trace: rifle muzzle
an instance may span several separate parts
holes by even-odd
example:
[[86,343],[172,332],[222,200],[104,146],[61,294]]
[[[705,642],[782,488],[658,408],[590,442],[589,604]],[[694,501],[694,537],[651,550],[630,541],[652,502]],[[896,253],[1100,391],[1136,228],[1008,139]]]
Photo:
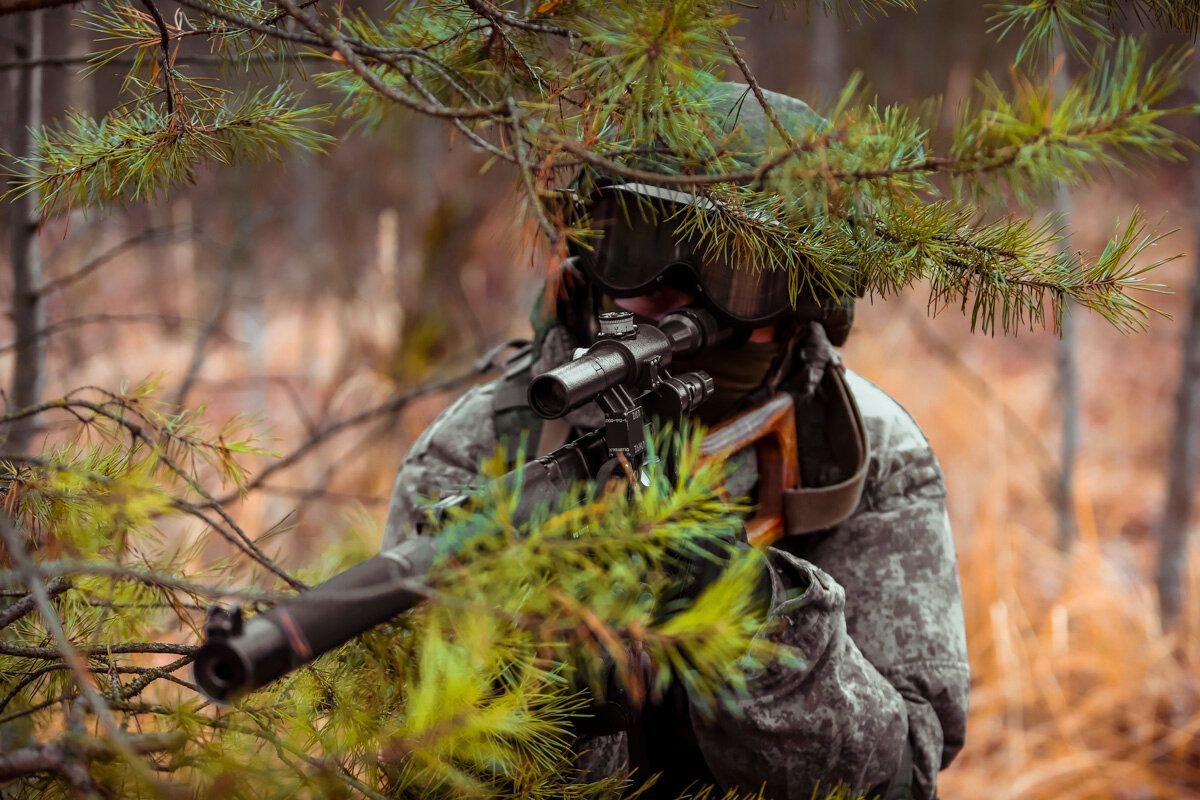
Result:
[[437,548],[432,538],[416,536],[257,616],[244,621],[239,608],[214,608],[206,625],[206,641],[197,652],[194,668],[196,682],[213,701],[226,702],[259,688],[358,635],[418,604],[424,596],[413,588],[411,580],[427,573]]

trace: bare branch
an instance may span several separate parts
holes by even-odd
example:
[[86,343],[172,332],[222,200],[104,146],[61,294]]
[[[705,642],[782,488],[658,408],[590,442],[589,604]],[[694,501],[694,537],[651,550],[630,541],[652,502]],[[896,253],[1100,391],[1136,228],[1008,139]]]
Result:
[[0,346],[0,354],[16,349],[29,342],[50,337],[67,330],[92,325],[133,324],[160,323],[170,325],[185,323],[201,326],[201,320],[169,314],[155,313],[114,314],[101,313],[85,315],[58,321],[8,343]]
[[177,406],[182,406],[189,392],[200,372],[207,357],[209,343],[217,332],[230,304],[234,280],[233,257],[231,252],[224,260],[219,298],[195,342],[187,370],[172,400]]
[[172,70],[170,47],[170,35],[165,21],[154,0],[140,0],[150,14],[160,34],[160,62],[163,78],[164,90],[168,114],[174,116],[176,109],[176,97],[177,91]]
[[227,504],[264,485],[270,477],[292,466],[329,439],[342,432],[351,429],[380,417],[398,413],[411,401],[427,395],[458,388],[478,378],[481,372],[476,369],[441,381],[429,383],[410,392],[396,396],[380,404],[343,419],[328,424],[286,456],[269,465],[238,492],[232,493],[213,501],[220,504]]
[[[2,630],[27,614],[36,607],[36,599],[33,594],[28,594],[8,606],[0,609],[0,630]],[[47,596],[53,599],[71,588],[71,581],[65,577],[58,577],[46,585]]]
[[100,254],[94,257],[83,265],[67,275],[45,282],[41,289],[43,296],[62,289],[89,276],[109,263],[126,251],[147,243],[172,239],[177,236],[192,236],[196,229],[188,226],[181,227],[149,228],[117,244]]
[[166,733],[156,733],[125,737],[125,747],[117,748],[112,741],[93,737],[60,741],[25,747],[0,757],[0,782],[40,773],[64,773],[71,761],[81,758],[88,760],[110,760],[118,754],[125,755],[124,750],[131,754],[142,755],[177,750],[185,744],[186,736],[182,731]]
[[75,4],[81,0],[0,0],[0,16],[51,8]]
[[388,502],[388,497],[356,494],[335,491],[319,486],[306,488],[298,487],[287,487],[262,484],[257,487],[259,491],[269,495],[297,498],[301,503],[316,499],[322,499],[334,502],[355,502],[370,506],[384,505]]

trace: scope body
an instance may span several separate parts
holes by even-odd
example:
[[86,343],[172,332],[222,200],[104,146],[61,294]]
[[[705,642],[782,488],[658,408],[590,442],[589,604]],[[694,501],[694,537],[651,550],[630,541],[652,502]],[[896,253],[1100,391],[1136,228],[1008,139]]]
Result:
[[[602,332],[597,342],[577,358],[534,378],[529,387],[528,400],[531,408],[540,416],[547,419],[559,418],[595,399],[606,391],[621,386],[645,385],[648,370],[659,370],[669,365],[674,356],[691,354],[718,341],[722,332],[710,312],[695,308],[683,308],[667,314],[657,324],[641,324],[616,327],[614,333],[604,333],[604,323],[617,314],[601,314]],[[617,313],[630,316],[627,311]]]

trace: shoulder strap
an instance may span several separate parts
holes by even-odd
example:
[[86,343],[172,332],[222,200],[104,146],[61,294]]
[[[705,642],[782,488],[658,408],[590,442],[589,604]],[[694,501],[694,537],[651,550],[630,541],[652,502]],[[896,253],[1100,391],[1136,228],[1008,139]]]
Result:
[[[783,492],[785,530],[788,535],[799,535],[830,529],[846,520],[856,509],[861,499],[869,465],[869,445],[865,428],[858,407],[845,381],[844,368],[836,359],[826,366],[818,391],[801,404],[807,408],[819,403],[824,405],[821,423],[828,443],[828,450],[841,468],[838,472],[841,479],[828,485],[805,486]],[[802,449],[807,449],[803,429],[809,427],[801,419],[800,444]],[[812,469],[802,471],[804,482],[814,482]],[[798,404],[798,417],[804,413]]]
[[533,347],[527,343],[505,363],[504,373],[498,381],[492,404],[492,416],[498,444],[507,459],[506,468],[516,467],[518,452],[531,452],[537,443],[541,432],[542,421],[528,405],[527,391],[532,379],[532,366],[535,359]]

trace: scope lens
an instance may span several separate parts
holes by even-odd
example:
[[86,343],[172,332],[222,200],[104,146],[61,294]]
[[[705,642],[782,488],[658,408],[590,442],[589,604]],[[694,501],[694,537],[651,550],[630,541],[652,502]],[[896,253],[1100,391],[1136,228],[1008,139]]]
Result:
[[533,380],[530,385],[528,397],[531,406],[538,415],[546,419],[557,419],[568,412],[568,395],[567,388],[560,379],[549,375],[543,375]]

